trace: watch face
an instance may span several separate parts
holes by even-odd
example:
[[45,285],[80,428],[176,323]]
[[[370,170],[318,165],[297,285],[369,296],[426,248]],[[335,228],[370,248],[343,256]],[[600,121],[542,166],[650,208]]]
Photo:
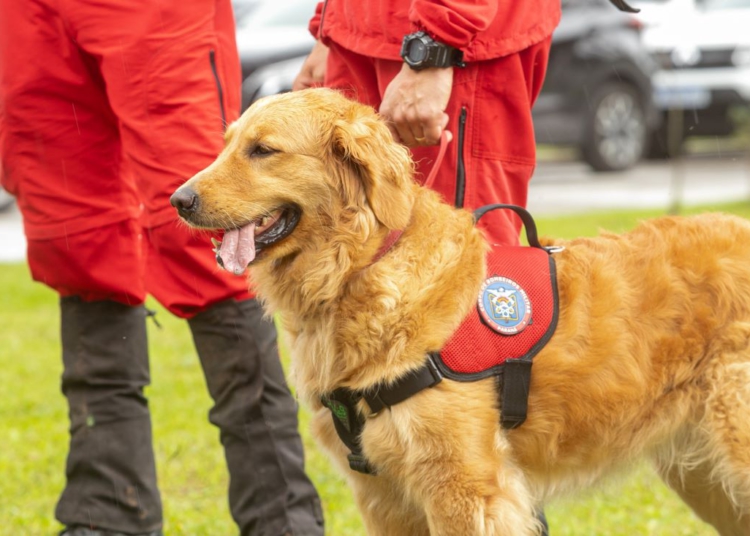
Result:
[[414,39],[409,43],[407,53],[409,60],[415,63],[418,63],[426,59],[427,55],[427,49],[426,45],[422,41],[418,39]]

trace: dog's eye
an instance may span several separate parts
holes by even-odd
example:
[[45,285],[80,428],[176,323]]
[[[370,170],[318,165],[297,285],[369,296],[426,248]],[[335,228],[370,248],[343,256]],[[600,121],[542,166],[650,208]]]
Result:
[[249,153],[250,157],[262,157],[270,155],[279,151],[262,144],[256,144],[250,148]]

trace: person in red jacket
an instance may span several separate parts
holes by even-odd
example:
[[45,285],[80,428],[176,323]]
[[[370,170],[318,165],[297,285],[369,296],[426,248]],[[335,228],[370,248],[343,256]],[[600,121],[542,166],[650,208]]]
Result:
[[[231,0],[7,0],[0,2],[0,154],[2,186],[16,196],[23,218],[32,277],[60,294],[63,371],[61,387],[69,405],[70,435],[65,485],[55,511],[66,536],[161,535],[162,507],[156,476],[149,407],[143,390],[150,382],[144,301],[150,293],[175,315],[187,319],[213,402],[208,419],[219,428],[230,477],[228,503],[243,535],[324,535],[318,494],[304,472],[302,444],[297,429],[297,406],[287,387],[277,352],[276,332],[242,279],[218,268],[208,238],[180,225],[168,199],[177,186],[213,161],[222,148],[224,127],[239,116],[240,70]],[[179,408],[181,400],[164,402]]]
[[[294,83],[294,90],[319,85],[340,89],[355,99],[375,107],[390,124],[393,136],[411,148],[419,176],[425,177],[436,159],[438,139],[445,128],[454,135],[453,147],[441,165],[433,187],[451,204],[472,209],[494,202],[526,206],[529,181],[535,166],[535,145],[531,109],[544,81],[552,33],[560,19],[560,0],[527,0],[515,2],[454,0],[328,0],[319,4],[309,28],[318,41]],[[517,245],[521,222],[509,211],[493,211],[480,223],[492,243]]]

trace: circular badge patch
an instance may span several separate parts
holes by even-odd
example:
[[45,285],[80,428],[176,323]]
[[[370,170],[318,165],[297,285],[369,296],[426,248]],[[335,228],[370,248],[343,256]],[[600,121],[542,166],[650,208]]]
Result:
[[485,280],[479,293],[478,302],[478,310],[486,325],[498,333],[505,335],[514,335],[521,332],[528,325],[531,318],[531,303],[525,291],[516,282],[504,277],[494,276]]

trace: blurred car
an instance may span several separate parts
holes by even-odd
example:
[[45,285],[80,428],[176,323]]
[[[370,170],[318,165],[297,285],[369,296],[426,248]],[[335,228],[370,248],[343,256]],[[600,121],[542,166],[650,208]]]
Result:
[[[293,58],[305,58],[314,44],[315,40],[308,31],[308,23],[314,13],[318,0],[234,0],[235,15],[237,28],[236,38],[241,62],[243,81],[265,66]],[[253,90],[243,90],[243,110],[252,102],[258,98]],[[292,88],[290,83],[280,90]],[[293,82],[298,70],[291,79]]]
[[[732,113],[734,107],[750,105],[750,7],[750,0],[701,0],[695,9],[644,32],[644,41],[653,54],[660,68],[654,77],[656,103],[663,111],[682,110],[682,136],[695,135],[725,136],[733,134],[736,129]],[[665,146],[664,133],[659,143]]]
[[258,69],[245,79],[242,85],[243,108],[262,97],[290,91],[294,80],[300,71],[306,57],[306,55],[291,58],[280,62],[269,64]]
[[[563,19],[554,35],[546,82],[533,112],[538,142],[580,147],[583,158],[596,170],[622,170],[633,166],[643,155],[650,130],[658,126],[659,116],[653,103],[650,77],[656,69],[655,64],[640,42],[640,22],[631,16],[620,12],[606,0],[563,0]],[[282,60],[261,65],[259,61],[243,82],[243,103],[247,105],[261,97],[289,90],[313,42],[307,31],[307,22],[318,0],[294,0],[297,12],[306,16],[294,19],[285,4],[269,4],[269,12],[275,10],[277,14],[274,20],[286,19],[285,31],[300,35],[307,34],[308,47],[296,57],[290,54]],[[241,48],[243,67],[249,53]]]
[[663,24],[670,24],[691,14],[696,8],[696,3],[702,0],[631,0],[630,4],[635,8],[641,10],[634,16],[643,24],[644,28],[650,28],[657,27]]
[[262,0],[232,0],[233,12],[234,10],[235,21],[238,22],[251,13],[260,4]]
[[653,101],[651,77],[656,70],[655,63],[641,42],[641,22],[631,15],[619,12],[606,0],[563,0],[563,17],[554,34],[545,84],[533,111],[537,143],[578,146],[582,157],[595,171],[618,171],[633,167],[641,158],[646,150],[650,131],[657,128],[660,118]]

